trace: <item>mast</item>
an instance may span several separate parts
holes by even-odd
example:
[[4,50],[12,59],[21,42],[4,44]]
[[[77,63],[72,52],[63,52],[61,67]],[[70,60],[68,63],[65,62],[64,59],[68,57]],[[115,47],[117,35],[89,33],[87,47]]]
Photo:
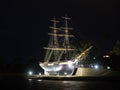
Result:
[[[51,50],[49,49],[54,50],[62,50],[60,51],[65,50],[74,50],[76,49],[71,49],[69,43],[69,37],[75,37],[73,35],[69,35],[69,30],[73,28],[68,28],[68,20],[70,20],[70,17],[69,19],[66,15],[65,17],[61,17],[65,19],[65,26],[63,27],[62,28],[64,32],[63,34],[59,34],[58,31],[58,30],[62,30],[59,28],[57,28],[56,24],[58,23],[56,22],[60,22],[56,20],[54,16],[53,20],[51,20],[53,23],[53,27],[49,27],[52,29],[52,33],[49,33],[47,34],[53,37],[53,41],[50,41],[53,43],[52,47],[44,47],[44,49],[46,49]],[[58,37],[59,39],[59,37],[63,37],[64,41],[64,46],[66,47],[59,47]]]
[[[54,59],[57,59],[56,53],[57,54],[53,49],[57,47],[58,45],[58,40],[56,34],[57,36],[57,31],[59,28],[58,29],[56,24],[60,21],[57,21],[55,17],[55,15],[51,21],[53,22],[53,27],[49,27],[52,29],[51,36],[52,36],[50,42],[51,43],[47,45],[49,46],[44,48],[45,49],[47,49],[45,57],[45,61],[44,59],[45,62],[49,62],[50,59],[52,54],[54,55]],[[48,35],[50,35],[49,32]]]
[[53,33],[52,37],[53,35],[53,44],[55,47],[58,43],[57,38],[56,34],[57,36],[57,30],[60,29],[56,27],[56,25],[59,21],[56,20],[55,17],[54,15],[53,20],[51,20],[53,23],[53,27],[49,27],[53,30],[52,34]]
[[67,15],[64,16],[66,17],[62,17],[65,21],[65,26],[61,29],[64,29],[65,37],[65,49],[66,47],[65,53],[67,57],[65,58],[68,59],[69,59],[69,50],[70,46],[69,41],[69,35],[70,37],[69,33],[69,29],[70,30],[73,28],[69,28],[68,25],[68,20],[71,20],[71,18],[67,17]]

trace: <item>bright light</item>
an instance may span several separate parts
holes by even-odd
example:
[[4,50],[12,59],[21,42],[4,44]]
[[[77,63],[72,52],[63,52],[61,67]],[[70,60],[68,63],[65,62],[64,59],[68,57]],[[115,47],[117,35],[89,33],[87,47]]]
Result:
[[43,80],[39,79],[36,81],[40,81],[39,82]]
[[30,81],[33,79],[28,79]]
[[74,68],[73,62],[72,61],[68,61],[68,67],[70,68]]
[[107,55],[105,56],[108,58],[111,56]]
[[38,74],[41,75],[41,73]]
[[67,75],[67,72],[64,72],[64,75]]
[[29,71],[29,75],[32,75],[34,73],[31,71]]
[[59,71],[64,67],[61,65],[55,65],[46,67],[43,66],[42,68],[46,71]]
[[107,69],[110,69],[110,66],[107,66]]
[[100,67],[98,65],[94,65],[94,68],[97,69]]
[[111,56],[107,55],[104,55],[103,58],[109,58]]

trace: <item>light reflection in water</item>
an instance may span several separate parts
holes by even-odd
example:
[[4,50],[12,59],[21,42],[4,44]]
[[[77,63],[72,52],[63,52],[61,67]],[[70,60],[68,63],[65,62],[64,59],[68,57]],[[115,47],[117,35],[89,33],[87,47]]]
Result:
[[43,80],[39,79],[36,81],[40,81],[39,82]]
[[28,87],[33,88],[29,90],[33,90],[34,87],[37,87],[37,90],[40,90],[38,89],[43,90],[108,90],[106,89],[113,90],[120,90],[118,89],[114,89],[114,88],[119,86],[120,87],[118,84],[114,84],[111,82],[97,81],[61,81],[57,80],[59,81],[53,80],[42,80],[38,79],[40,80],[32,80],[29,85],[31,85]]
[[[85,86],[85,83],[84,82],[79,82],[79,81],[52,81],[52,80],[42,80],[42,82],[39,83],[39,85],[40,87],[45,88],[43,90],[45,89],[45,90],[80,90],[80,88],[81,88],[81,90],[84,90],[82,89]],[[82,87],[82,88],[81,87]],[[51,89],[50,89],[51,88]]]
[[33,79],[28,79],[30,81]]
[[120,83],[119,81],[115,82],[117,81],[67,81],[51,80],[42,80],[42,81],[39,79],[33,79],[17,78],[13,77],[15,78],[13,78],[9,77],[11,78],[7,78],[1,79],[1,83],[0,87],[1,87],[5,90],[11,89],[12,90],[120,90]]

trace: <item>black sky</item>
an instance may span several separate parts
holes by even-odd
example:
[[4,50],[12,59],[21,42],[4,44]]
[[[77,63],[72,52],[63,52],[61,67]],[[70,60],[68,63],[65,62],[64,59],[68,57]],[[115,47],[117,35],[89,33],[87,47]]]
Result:
[[0,56],[2,56],[6,58],[7,59],[11,60],[16,57],[30,58],[31,57],[39,58],[43,57],[43,47],[46,46],[48,38],[47,34],[50,29],[48,28],[51,24],[49,20],[54,16],[58,18],[65,15],[66,14],[70,17],[72,18],[71,23],[71,25],[74,29],[77,35],[78,35],[83,38],[87,38],[96,42],[99,46],[101,48],[105,51],[113,50],[112,49],[113,45],[115,44],[116,40],[120,38],[119,34],[120,24],[120,11],[119,2],[115,0],[7,0],[2,0],[4,1],[0,1]]

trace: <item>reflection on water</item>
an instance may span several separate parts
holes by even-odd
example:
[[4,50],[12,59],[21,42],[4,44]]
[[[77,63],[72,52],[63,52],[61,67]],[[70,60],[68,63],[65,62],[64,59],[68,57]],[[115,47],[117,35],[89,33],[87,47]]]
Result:
[[120,82],[114,81],[115,82],[110,81],[112,82],[108,81],[110,82],[106,81],[55,81],[49,80],[33,79],[27,79],[10,77],[8,78],[4,78],[0,79],[0,90],[7,90],[5,89],[10,90],[8,89],[13,90],[120,90]]
[[31,86],[30,90],[34,90],[32,89],[34,85],[35,86],[38,88],[40,88],[40,90],[107,90],[105,89],[112,90],[120,90],[120,85],[119,87],[120,83],[118,82],[109,82],[105,81],[107,82],[102,81],[104,82],[100,81],[102,82],[96,81],[59,81],[45,80],[39,80],[39,82],[35,83],[37,82],[33,80],[32,82],[31,81],[30,80]]
[[43,80],[39,79],[36,81],[40,81],[39,82]]

